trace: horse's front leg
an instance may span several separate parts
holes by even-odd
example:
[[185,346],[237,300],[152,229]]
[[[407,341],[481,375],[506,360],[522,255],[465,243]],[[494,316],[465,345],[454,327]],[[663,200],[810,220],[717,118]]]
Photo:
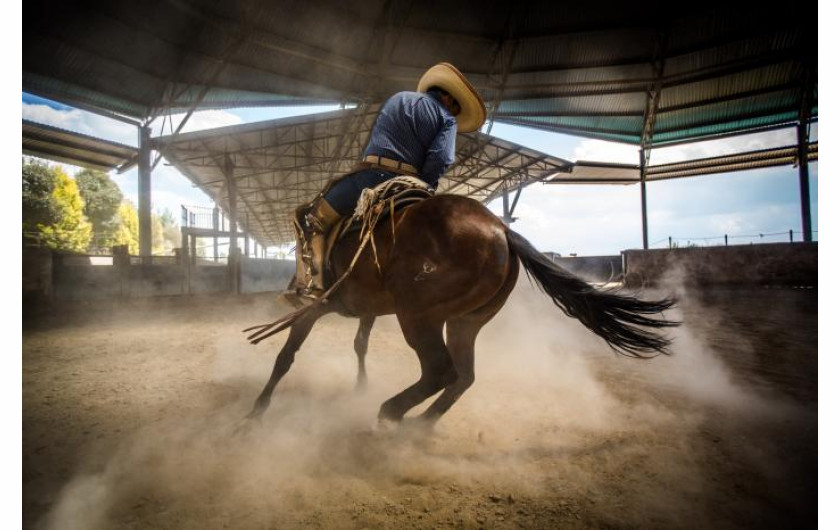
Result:
[[375,320],[375,316],[369,315],[361,316],[358,330],[354,340],[354,347],[358,360],[358,365],[356,390],[358,392],[365,390],[367,386],[367,378],[365,362],[371,330]]
[[263,390],[257,399],[252,410],[247,416],[246,420],[259,420],[270,404],[271,396],[276,386],[289,369],[294,361],[296,353],[309,334],[315,322],[322,316],[328,312],[327,308],[316,307],[303,316],[291,326],[289,337],[277,357],[270,377]]

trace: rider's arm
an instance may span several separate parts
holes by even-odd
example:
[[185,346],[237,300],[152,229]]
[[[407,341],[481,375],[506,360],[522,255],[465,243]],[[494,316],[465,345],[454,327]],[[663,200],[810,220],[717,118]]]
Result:
[[440,178],[445,172],[448,167],[454,163],[455,159],[455,145],[457,133],[457,127],[455,118],[450,116],[443,117],[443,126],[435,137],[426,153],[426,158],[420,173],[421,178],[436,189]]

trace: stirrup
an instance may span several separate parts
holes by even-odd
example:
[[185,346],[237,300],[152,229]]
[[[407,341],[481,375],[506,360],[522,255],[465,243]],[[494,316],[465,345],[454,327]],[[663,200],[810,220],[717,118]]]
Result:
[[309,302],[315,302],[324,295],[326,291],[312,288],[304,288],[299,294],[300,298]]
[[298,309],[315,302],[326,292],[322,290],[315,290],[303,288],[298,288],[294,289],[290,289],[282,292],[278,300],[284,300],[293,306]]

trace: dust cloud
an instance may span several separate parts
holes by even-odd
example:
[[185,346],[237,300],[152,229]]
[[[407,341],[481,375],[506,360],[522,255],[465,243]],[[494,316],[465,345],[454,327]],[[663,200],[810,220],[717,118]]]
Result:
[[[263,299],[233,307],[221,322],[206,324],[197,317],[185,324],[162,315],[132,324],[137,335],[154,328],[149,348],[169,348],[163,363],[198,357],[193,366],[153,369],[144,385],[151,401],[156,391],[190,380],[190,388],[157,401],[158,411],[134,425],[131,418],[120,418],[121,432],[109,449],[76,463],[74,473],[36,526],[44,529],[128,527],[215,528],[327,527],[332,528],[395,527],[646,526],[737,524],[807,513],[811,458],[810,436],[779,444],[782,430],[816,428],[815,411],[774,392],[755,387],[732,370],[714,347],[727,315],[703,308],[703,326],[695,326],[697,307],[685,291],[678,292],[684,303],[667,316],[686,321],[674,332],[673,355],[644,360],[623,358],[576,321],[567,317],[523,278],[506,305],[479,335],[476,351],[476,382],[431,432],[408,428],[385,429],[375,422],[380,403],[419,378],[419,366],[392,316],[378,319],[372,332],[368,358],[369,385],[365,392],[354,392],[356,364],[352,343],[357,321],[331,315],[320,320],[277,390],[261,425],[238,437],[233,434],[266,381],[285,334],[254,347],[237,330],[275,317],[283,308]],[[193,350],[179,347],[184,333],[204,333],[204,346]],[[742,494],[757,483],[763,488],[760,496]],[[417,415],[431,399],[408,414]],[[768,502],[782,507],[767,511]]]

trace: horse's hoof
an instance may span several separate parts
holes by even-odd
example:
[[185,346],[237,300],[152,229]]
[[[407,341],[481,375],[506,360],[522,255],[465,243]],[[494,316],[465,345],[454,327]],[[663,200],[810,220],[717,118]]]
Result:
[[239,422],[234,429],[234,436],[239,437],[243,437],[249,435],[262,426],[262,422],[260,417],[255,417],[251,415],[248,415]]
[[393,434],[398,430],[400,423],[394,420],[380,417],[376,423],[371,427],[371,432],[375,434]]
[[427,434],[433,431],[435,423],[434,421],[423,416],[418,416],[416,417],[404,418],[399,427],[401,431],[413,434],[415,433],[420,434]]

